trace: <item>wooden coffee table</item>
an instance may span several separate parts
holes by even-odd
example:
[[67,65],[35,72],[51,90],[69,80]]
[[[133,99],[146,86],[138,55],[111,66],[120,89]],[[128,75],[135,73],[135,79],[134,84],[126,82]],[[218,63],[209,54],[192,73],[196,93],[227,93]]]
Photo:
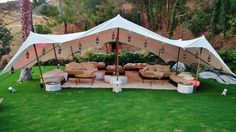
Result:
[[94,74],[79,74],[75,75],[76,80],[76,86],[78,82],[77,81],[80,81],[80,79],[91,79],[91,86],[94,82],[95,76]]

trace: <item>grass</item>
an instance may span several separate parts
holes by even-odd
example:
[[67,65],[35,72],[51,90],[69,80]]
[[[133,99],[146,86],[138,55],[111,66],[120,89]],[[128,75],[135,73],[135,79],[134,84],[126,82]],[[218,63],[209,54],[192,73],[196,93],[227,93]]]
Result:
[[[155,90],[130,90],[126,89],[119,93],[114,93],[109,89],[64,89],[59,92],[46,92],[39,87],[39,78],[38,69],[34,69],[33,75],[35,80],[26,82],[19,84],[15,81],[19,78],[19,73],[15,73],[6,80],[0,82],[0,97],[5,98],[0,107],[0,131],[86,131],[148,131],[232,131],[236,131],[235,125],[236,123],[236,85],[222,85],[210,80],[202,80],[202,89],[195,94],[188,95],[180,94],[175,91]],[[221,96],[222,88],[229,88],[229,96]],[[17,92],[12,94],[6,89],[10,86],[16,88]],[[44,72],[54,67],[43,67]],[[9,75],[7,74],[3,76],[0,76],[0,80]]]

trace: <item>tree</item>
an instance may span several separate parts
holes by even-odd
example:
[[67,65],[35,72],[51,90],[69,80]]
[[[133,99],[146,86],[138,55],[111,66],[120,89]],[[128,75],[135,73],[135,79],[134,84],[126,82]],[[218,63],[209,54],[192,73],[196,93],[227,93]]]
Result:
[[211,23],[211,38],[212,42],[214,41],[214,37],[216,33],[218,24],[221,29],[222,30],[225,42],[226,42],[227,38],[227,32],[230,28],[230,15],[231,11],[230,13],[231,7],[230,0],[215,0],[212,14]]
[[185,0],[176,0],[176,1],[172,9],[172,11],[170,19],[170,23],[168,29],[168,34],[169,38],[172,38],[173,34],[173,32],[176,26],[177,26],[177,21],[178,23],[177,19],[177,15],[179,12],[179,14],[183,12],[184,12],[185,6]]
[[13,37],[10,32],[7,28],[1,25],[0,26],[0,61],[2,57],[2,56],[8,54],[10,51],[10,41],[11,41]]
[[[22,30],[22,35],[23,33],[22,37],[23,41],[25,41],[29,35],[30,33],[30,31],[34,31],[32,17],[32,13],[30,0],[21,0],[20,6],[21,10],[21,14],[22,20],[21,18]],[[27,68],[21,70],[21,74],[19,79],[20,81],[25,80],[31,80],[32,78],[32,74],[31,69]]]

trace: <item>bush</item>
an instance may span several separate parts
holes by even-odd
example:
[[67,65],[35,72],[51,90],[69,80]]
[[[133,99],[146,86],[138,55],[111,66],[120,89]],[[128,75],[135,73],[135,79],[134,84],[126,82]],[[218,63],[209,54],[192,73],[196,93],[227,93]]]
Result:
[[[128,63],[150,63],[148,62],[155,63],[165,63],[157,56],[151,53],[150,53],[147,55],[140,54],[136,52],[122,52],[119,56],[119,63],[120,65],[124,65]],[[115,57],[114,53],[98,53],[94,54],[90,54],[87,56],[77,56],[73,59],[77,62],[91,61],[98,62],[103,62],[107,65],[110,65],[115,64]]]
[[45,25],[40,24],[36,24],[35,26],[35,30],[37,33],[44,34],[52,33],[51,29]]
[[10,51],[10,42],[13,38],[13,37],[10,32],[10,30],[9,30],[5,27],[0,25],[0,60],[2,56],[8,54]]
[[232,50],[230,50],[222,52],[219,52],[219,54],[224,61],[235,74],[236,72],[236,49]]

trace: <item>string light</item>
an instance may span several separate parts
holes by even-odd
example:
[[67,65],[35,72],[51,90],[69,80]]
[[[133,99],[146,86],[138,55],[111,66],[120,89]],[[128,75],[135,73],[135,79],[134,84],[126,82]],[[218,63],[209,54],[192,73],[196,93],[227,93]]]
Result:
[[26,54],[26,58],[29,59],[30,54],[29,53],[27,50]]

